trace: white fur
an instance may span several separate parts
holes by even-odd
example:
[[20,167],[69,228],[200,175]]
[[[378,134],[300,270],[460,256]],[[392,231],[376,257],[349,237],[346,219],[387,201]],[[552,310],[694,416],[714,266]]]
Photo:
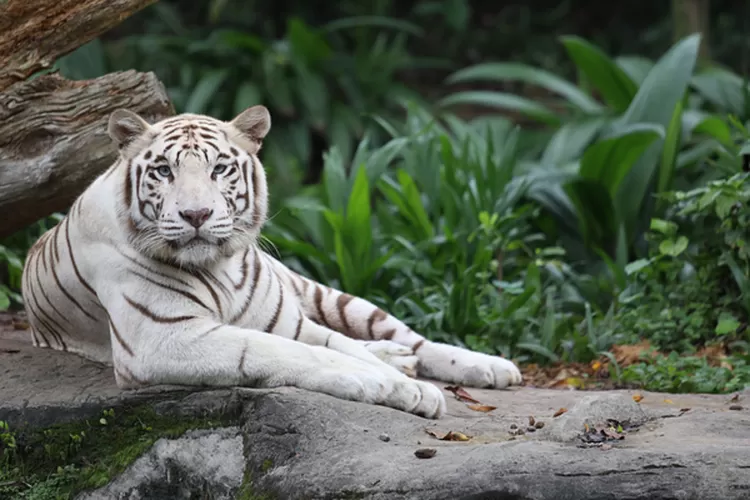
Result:
[[[279,386],[292,385],[342,398],[387,406],[438,419],[445,411],[444,395],[435,386],[405,376],[423,375],[464,385],[501,388],[522,381],[516,365],[504,359],[429,341],[364,299],[353,297],[300,276],[260,250],[255,243],[267,212],[267,189],[265,175],[257,153],[271,122],[265,108],[253,107],[229,123],[189,114],[151,126],[132,113],[116,112],[110,122],[110,134],[121,149],[121,158],[83,193],[60,225],[44,235],[29,253],[23,277],[23,290],[35,345],[66,350],[113,365],[118,386],[128,388],[154,384]],[[169,131],[186,129],[198,122],[209,129],[218,147],[209,147],[196,136],[175,146]],[[227,155],[239,165],[249,161],[248,181],[214,174]],[[179,212],[209,208],[211,214],[199,229],[189,225]],[[162,153],[172,177],[156,176],[153,166]],[[128,203],[126,184],[143,186],[148,194],[139,199],[134,191]]]

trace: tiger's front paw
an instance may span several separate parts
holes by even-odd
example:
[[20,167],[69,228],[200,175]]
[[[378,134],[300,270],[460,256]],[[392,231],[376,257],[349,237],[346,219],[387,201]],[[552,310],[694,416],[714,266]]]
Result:
[[385,372],[377,366],[365,362],[325,348],[320,349],[313,347],[321,364],[305,376],[296,385],[303,388],[332,395],[339,398],[386,406],[432,419],[440,418],[446,411],[445,397],[439,389],[430,383],[411,379],[398,372],[391,374]]
[[420,374],[429,377],[470,387],[502,389],[512,385],[519,385],[522,381],[522,376],[520,371],[514,363],[502,357],[476,352],[450,345],[431,342],[427,342],[416,352],[420,359]]

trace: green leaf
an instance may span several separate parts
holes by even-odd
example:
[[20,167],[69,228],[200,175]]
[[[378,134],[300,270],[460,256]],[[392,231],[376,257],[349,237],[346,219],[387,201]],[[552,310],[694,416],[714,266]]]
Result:
[[634,274],[644,269],[650,265],[652,261],[649,259],[639,259],[629,263],[625,267],[625,273],[629,276]]
[[[696,62],[700,37],[696,34],[688,37],[677,43],[663,56],[659,59],[642,84],[623,117],[615,123],[614,129],[638,123],[649,123],[659,125],[667,130],[674,114],[675,108],[684,96]],[[659,140],[652,144],[639,159],[622,182],[615,201],[618,213],[626,226],[628,241],[632,241],[639,225],[645,225],[648,218],[641,219],[641,214],[647,215],[644,209],[661,157],[663,141]]]
[[602,106],[594,99],[574,85],[550,72],[519,63],[484,63],[459,70],[448,77],[447,82],[451,84],[469,81],[518,81],[539,86],[564,97],[573,105],[581,111],[593,114],[603,111]]
[[650,222],[650,227],[648,228],[652,231],[655,231],[667,236],[671,236],[676,234],[678,227],[676,223],[657,218],[653,218]]
[[665,240],[661,242],[659,246],[659,250],[661,254],[670,256],[672,257],[676,257],[682,253],[687,249],[689,241],[687,237],[683,236],[679,236],[676,240],[670,239]]
[[626,110],[637,93],[638,87],[623,70],[598,47],[577,36],[562,36],[561,41],[577,68],[601,95],[605,102],[613,108],[618,113]]
[[741,324],[735,317],[728,313],[721,313],[720,317],[717,324],[715,328],[715,333],[719,335],[726,335],[734,332],[739,328]]
[[10,298],[7,292],[1,288],[0,289],[0,311],[5,311],[9,308],[11,303]]
[[665,137],[662,127],[646,124],[635,124],[618,130],[612,135],[594,144],[585,151],[581,160],[580,169],[580,175],[584,178],[599,181],[607,190],[611,198],[614,199],[619,189],[621,182],[646,149],[657,139]]
[[341,156],[336,148],[331,148],[328,152],[324,153],[323,183],[325,187],[326,197],[328,204],[334,212],[339,212],[343,210],[348,196],[348,183],[346,174]]
[[575,207],[580,230],[585,244],[589,246],[602,248],[607,252],[613,251],[617,245],[618,220],[609,191],[601,182],[595,179],[580,178],[567,183],[564,188],[569,198]]
[[183,112],[201,114],[206,113],[209,104],[215,97],[221,86],[230,74],[228,69],[214,70],[209,72],[202,77],[191,93],[185,106]]
[[730,129],[726,122],[719,117],[714,115],[704,116],[690,131],[694,134],[704,134],[714,138],[726,147],[734,147],[734,143]]
[[390,17],[382,16],[354,16],[350,17],[337,19],[324,25],[321,30],[331,33],[330,32],[361,27],[387,28],[405,32],[418,36],[422,36],[424,32],[420,27],[412,23]]
[[639,56],[620,56],[615,59],[616,63],[630,78],[634,82],[639,85],[643,82],[649,71],[653,68],[654,62],[647,58]]
[[703,97],[724,112],[741,116],[746,116],[748,103],[746,97],[747,93],[750,92],[750,88],[742,78],[728,70],[714,67],[693,76],[690,83],[698,92]]
[[608,118],[602,117],[597,117],[588,119],[566,123],[557,130],[547,144],[542,155],[540,162],[556,165],[560,165],[578,159],[584,151],[608,122]]
[[346,214],[346,225],[349,232],[354,257],[359,265],[365,265],[368,263],[372,240],[371,214],[370,197],[370,189],[366,169],[360,166],[357,171],[351,193],[350,192]]
[[236,94],[234,104],[234,114],[237,115],[248,108],[262,103],[262,95],[259,87],[251,82],[243,82],[239,87]]
[[660,166],[657,173],[656,186],[656,193],[662,193],[668,190],[671,186],[677,158],[681,146],[682,126],[683,100],[677,102],[667,129],[667,133],[662,150]]
[[532,100],[517,96],[513,94],[489,91],[466,91],[452,94],[439,101],[437,105],[440,107],[447,107],[455,105],[475,105],[489,107],[504,110],[521,114],[546,124],[556,126],[560,124],[561,120],[557,115],[548,108]]

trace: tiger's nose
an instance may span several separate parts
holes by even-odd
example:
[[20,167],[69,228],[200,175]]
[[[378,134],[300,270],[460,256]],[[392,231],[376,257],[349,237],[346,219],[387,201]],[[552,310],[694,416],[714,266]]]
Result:
[[203,208],[198,210],[188,210],[180,211],[179,214],[182,218],[195,228],[199,228],[209,219],[213,212],[214,211],[207,208]]

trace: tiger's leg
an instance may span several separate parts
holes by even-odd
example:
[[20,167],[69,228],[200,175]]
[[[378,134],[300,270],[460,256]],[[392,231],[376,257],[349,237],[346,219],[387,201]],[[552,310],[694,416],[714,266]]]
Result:
[[[408,347],[418,359],[418,375],[473,387],[488,387],[501,388],[522,383],[522,376],[516,365],[507,359],[476,352],[460,347],[429,341],[399,320],[368,301],[314,282],[295,273],[274,259],[277,272],[295,291],[306,314],[316,322],[349,337],[366,341],[387,340]],[[368,348],[371,352],[376,349],[371,343]]]

